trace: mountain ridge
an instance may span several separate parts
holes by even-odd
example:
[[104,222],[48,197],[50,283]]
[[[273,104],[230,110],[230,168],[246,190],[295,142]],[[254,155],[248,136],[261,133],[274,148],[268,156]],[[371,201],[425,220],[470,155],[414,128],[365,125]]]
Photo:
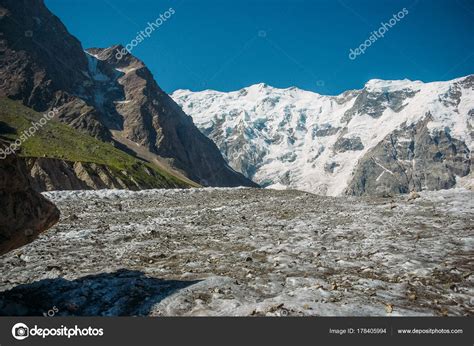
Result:
[[196,91],[186,88],[179,88],[170,93],[170,95],[177,94],[175,95],[191,93],[204,93],[206,92],[220,94],[227,94],[241,92],[245,90],[258,88],[263,89],[267,89],[279,91],[287,91],[294,90],[323,97],[336,98],[340,97],[348,93],[359,91],[361,91],[365,88],[379,84],[387,83],[386,87],[391,86],[399,85],[403,83],[409,83],[423,85],[436,83],[459,82],[469,77],[474,76],[474,73],[448,80],[439,80],[428,82],[424,82],[420,80],[412,80],[407,78],[394,80],[374,78],[365,82],[362,88],[357,89],[348,89],[336,95],[329,95],[306,89],[295,86],[285,87],[275,87],[265,82],[259,82],[239,89],[227,91],[223,91],[215,89],[205,89]]
[[[231,166],[262,185],[275,188],[295,188],[326,195],[356,194],[383,194],[404,193],[415,190],[452,187],[472,172],[471,153],[473,149],[474,74],[448,81],[424,83],[420,81],[401,80],[397,81],[370,80],[360,89],[347,91],[335,96],[327,96],[295,88],[279,89],[260,83],[232,92],[177,90],[171,95],[193,119],[203,133],[214,140]],[[408,161],[417,163],[409,145],[397,154],[395,149],[387,153],[388,160],[381,154],[384,143],[396,129],[403,129],[397,137],[407,139],[414,149],[416,141],[427,146],[423,152],[416,151],[417,158],[426,163],[425,172],[408,167]],[[438,147],[444,143],[437,142],[442,136],[446,141],[446,147]],[[415,129],[410,126],[423,123],[424,128]],[[362,174],[356,167],[366,167],[366,173]],[[384,170],[392,172],[377,180]],[[376,165],[370,157],[375,155],[379,161]],[[368,184],[367,179],[370,175],[370,181],[378,180],[376,184]],[[435,172],[433,177],[428,173],[432,168]],[[445,154],[454,147],[454,153]],[[428,164],[430,155],[433,163]],[[369,169],[366,162],[372,162]],[[398,160],[397,156],[406,158]]]
[[[153,164],[168,166],[168,170],[175,170],[177,176],[184,175],[198,184],[206,186],[258,186],[229,167],[212,141],[200,133],[191,120],[157,84],[151,72],[142,61],[128,53],[118,61],[114,53],[116,46],[102,49],[96,48],[85,50],[78,39],[71,35],[61,21],[49,11],[42,0],[35,0],[28,4],[12,0],[4,0],[0,6],[1,13],[0,24],[7,29],[2,38],[4,51],[0,56],[0,78],[7,81],[0,86],[0,97],[10,97],[39,112],[44,112],[56,107],[59,111],[57,119],[73,128],[90,135],[102,141],[111,143],[121,150],[135,155],[134,147],[141,146],[151,154]],[[116,68],[127,70],[122,72]]]

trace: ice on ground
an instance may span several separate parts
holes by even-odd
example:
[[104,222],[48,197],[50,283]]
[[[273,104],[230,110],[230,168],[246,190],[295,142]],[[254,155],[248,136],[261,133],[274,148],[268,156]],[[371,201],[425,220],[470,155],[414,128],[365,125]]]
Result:
[[[421,197],[408,201],[407,195],[393,198],[332,198],[291,190],[225,189],[208,189],[127,191],[115,190],[50,192],[44,194],[58,205],[62,213],[61,222],[30,244],[0,257],[0,315],[21,311],[34,314],[42,308],[42,303],[58,306],[60,315],[245,316],[375,316],[472,315],[474,291],[472,272],[474,247],[473,212],[474,193],[463,189],[419,193]],[[19,296],[28,297],[31,290],[39,301],[17,301]]]

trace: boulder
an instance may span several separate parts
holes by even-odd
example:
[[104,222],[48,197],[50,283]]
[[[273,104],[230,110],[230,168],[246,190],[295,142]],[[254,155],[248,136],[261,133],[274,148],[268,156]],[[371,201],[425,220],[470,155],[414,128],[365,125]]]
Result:
[[0,140],[0,162],[0,255],[29,243],[35,239],[40,233],[48,229],[58,222],[60,213],[56,206],[41,195],[32,188],[29,179],[26,166],[24,161],[13,154],[5,155],[4,152],[8,145],[6,141]]

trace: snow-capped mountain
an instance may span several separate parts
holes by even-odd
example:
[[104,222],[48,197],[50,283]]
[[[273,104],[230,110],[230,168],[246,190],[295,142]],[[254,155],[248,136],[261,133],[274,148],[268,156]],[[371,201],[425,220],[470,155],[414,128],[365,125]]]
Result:
[[172,97],[194,121],[200,130],[215,142],[230,165],[263,186],[275,188],[294,188],[327,195],[404,193],[413,190],[433,190],[449,188],[461,183],[472,183],[471,152],[474,148],[474,75],[449,81],[427,83],[405,80],[395,81],[371,80],[360,90],[351,90],[337,96],[326,96],[296,88],[278,89],[261,83],[230,93],[209,90],[198,92],[179,90],[173,93]]

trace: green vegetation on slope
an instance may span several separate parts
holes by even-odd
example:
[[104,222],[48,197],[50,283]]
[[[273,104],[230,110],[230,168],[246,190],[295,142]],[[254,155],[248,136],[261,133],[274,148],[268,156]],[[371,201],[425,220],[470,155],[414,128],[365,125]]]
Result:
[[[163,187],[190,187],[190,184],[162,170],[151,164],[136,158],[116,148],[112,145],[95,139],[53,119],[46,122],[44,126],[37,126],[38,130],[34,134],[21,144],[21,150],[16,153],[23,157],[42,157],[58,159],[73,162],[88,162],[108,166],[122,180],[126,182],[128,186],[133,186],[131,178],[142,186],[158,188]],[[31,128],[32,124],[41,120],[46,115],[34,111],[24,106],[19,102],[4,98],[0,98],[0,134],[4,137],[14,140],[18,139]]]

